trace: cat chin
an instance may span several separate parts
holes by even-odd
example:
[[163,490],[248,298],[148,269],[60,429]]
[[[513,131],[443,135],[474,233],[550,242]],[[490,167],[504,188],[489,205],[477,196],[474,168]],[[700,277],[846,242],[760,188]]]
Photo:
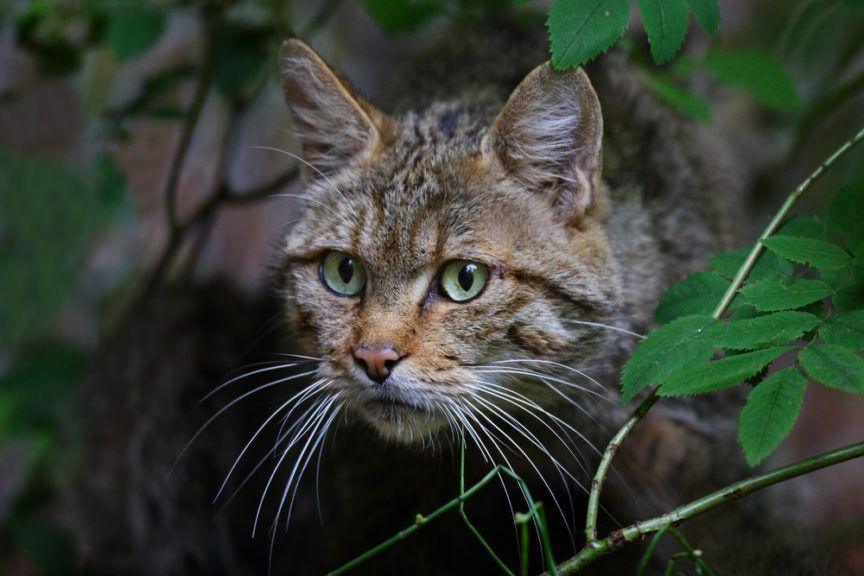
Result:
[[365,406],[359,410],[363,420],[373,428],[383,440],[399,442],[405,444],[421,444],[426,442],[446,426],[447,421],[441,416],[421,410],[392,406]]

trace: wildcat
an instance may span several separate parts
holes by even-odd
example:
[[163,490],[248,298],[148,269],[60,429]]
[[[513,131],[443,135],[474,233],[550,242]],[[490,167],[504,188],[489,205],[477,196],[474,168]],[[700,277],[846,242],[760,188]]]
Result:
[[[306,208],[279,248],[279,307],[289,322],[290,341],[300,349],[283,364],[286,382],[261,372],[274,403],[265,415],[278,431],[274,450],[263,449],[263,493],[234,504],[232,520],[259,523],[265,545],[225,554],[227,542],[245,541],[242,533],[203,540],[195,554],[177,554],[158,571],[176,573],[261,573],[269,547],[272,573],[317,575],[340,565],[456,495],[459,438],[468,444],[466,481],[476,480],[496,462],[513,467],[548,508],[556,557],[563,560],[579,543],[584,494],[600,450],[629,410],[616,404],[617,372],[640,336],[652,328],[651,313],[661,293],[673,281],[698,268],[716,251],[732,247],[742,228],[739,209],[746,200],[731,152],[705,130],[659,104],[621,54],[607,54],[586,70],[555,71],[545,62],[544,41],[533,29],[510,25],[454,33],[417,60],[384,99],[387,113],[363,99],[304,42],[294,37],[285,42],[280,59],[284,92],[302,148]],[[601,533],[727,484],[748,472],[734,443],[737,392],[704,399],[661,402],[622,447],[604,502]],[[823,564],[776,534],[774,502],[769,494],[684,528],[721,574],[826,574]],[[409,540],[357,569],[357,573],[410,574],[493,573],[497,569],[455,516],[431,523]],[[527,507],[518,488],[502,481],[471,500],[470,514],[489,542],[514,567],[517,561],[512,514]],[[642,550],[636,545],[586,571],[595,574],[630,574]],[[316,483],[298,488],[304,469],[316,467]],[[307,374],[311,383],[295,386],[297,374]],[[256,437],[259,419],[242,436]],[[535,547],[532,567],[543,567]],[[775,497],[792,509],[787,493]],[[296,418],[278,426],[285,413]]]

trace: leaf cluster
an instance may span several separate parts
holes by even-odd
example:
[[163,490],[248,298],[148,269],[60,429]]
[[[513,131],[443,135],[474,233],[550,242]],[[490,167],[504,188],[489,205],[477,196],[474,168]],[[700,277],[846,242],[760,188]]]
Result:
[[[801,408],[808,377],[822,385],[851,393],[864,393],[864,263],[864,190],[846,186],[833,199],[825,223],[814,217],[795,217],[785,224],[776,234],[763,240],[764,251],[735,297],[726,318],[715,318],[712,312],[722,298],[750,248],[719,254],[710,260],[710,269],[692,274],[672,286],[662,298],[655,312],[655,319],[664,325],[644,339],[624,368],[621,379],[621,401],[628,402],[650,385],[657,385],[660,396],[702,395],[746,382],[753,387],[739,418],[739,440],[749,463],[754,466],[770,455],[793,428]],[[789,367],[769,374],[771,365],[783,356]]]

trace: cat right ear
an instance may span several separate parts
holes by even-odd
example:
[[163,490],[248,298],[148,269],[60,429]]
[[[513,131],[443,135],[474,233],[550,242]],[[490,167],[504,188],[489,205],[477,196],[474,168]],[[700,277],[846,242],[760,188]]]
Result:
[[483,154],[487,157],[494,157],[509,175],[530,191],[545,195],[566,221],[579,221],[596,201],[602,163],[602,144],[603,122],[598,98],[586,74],[580,69],[569,71],[555,71],[548,62],[529,73],[511,95],[485,136],[482,145]]
[[352,161],[375,153],[381,145],[381,131],[386,121],[386,116],[355,95],[348,84],[342,81],[324,61],[304,42],[295,37],[284,41],[280,56],[280,65],[284,97],[293,117],[297,135],[302,144],[304,159],[315,167],[306,173],[314,177],[316,169],[325,174],[333,171]]

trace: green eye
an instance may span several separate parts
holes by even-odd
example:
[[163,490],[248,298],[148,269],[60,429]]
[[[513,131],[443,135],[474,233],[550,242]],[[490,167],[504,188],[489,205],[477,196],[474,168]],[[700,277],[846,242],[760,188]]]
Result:
[[320,266],[320,274],[323,282],[329,289],[338,294],[346,296],[353,296],[359,294],[365,286],[367,280],[365,268],[356,257],[343,252],[331,251],[323,259]]
[[457,302],[465,302],[479,295],[486,284],[489,276],[489,270],[485,265],[465,260],[457,260],[445,264],[441,274],[440,284],[442,292],[450,299]]

